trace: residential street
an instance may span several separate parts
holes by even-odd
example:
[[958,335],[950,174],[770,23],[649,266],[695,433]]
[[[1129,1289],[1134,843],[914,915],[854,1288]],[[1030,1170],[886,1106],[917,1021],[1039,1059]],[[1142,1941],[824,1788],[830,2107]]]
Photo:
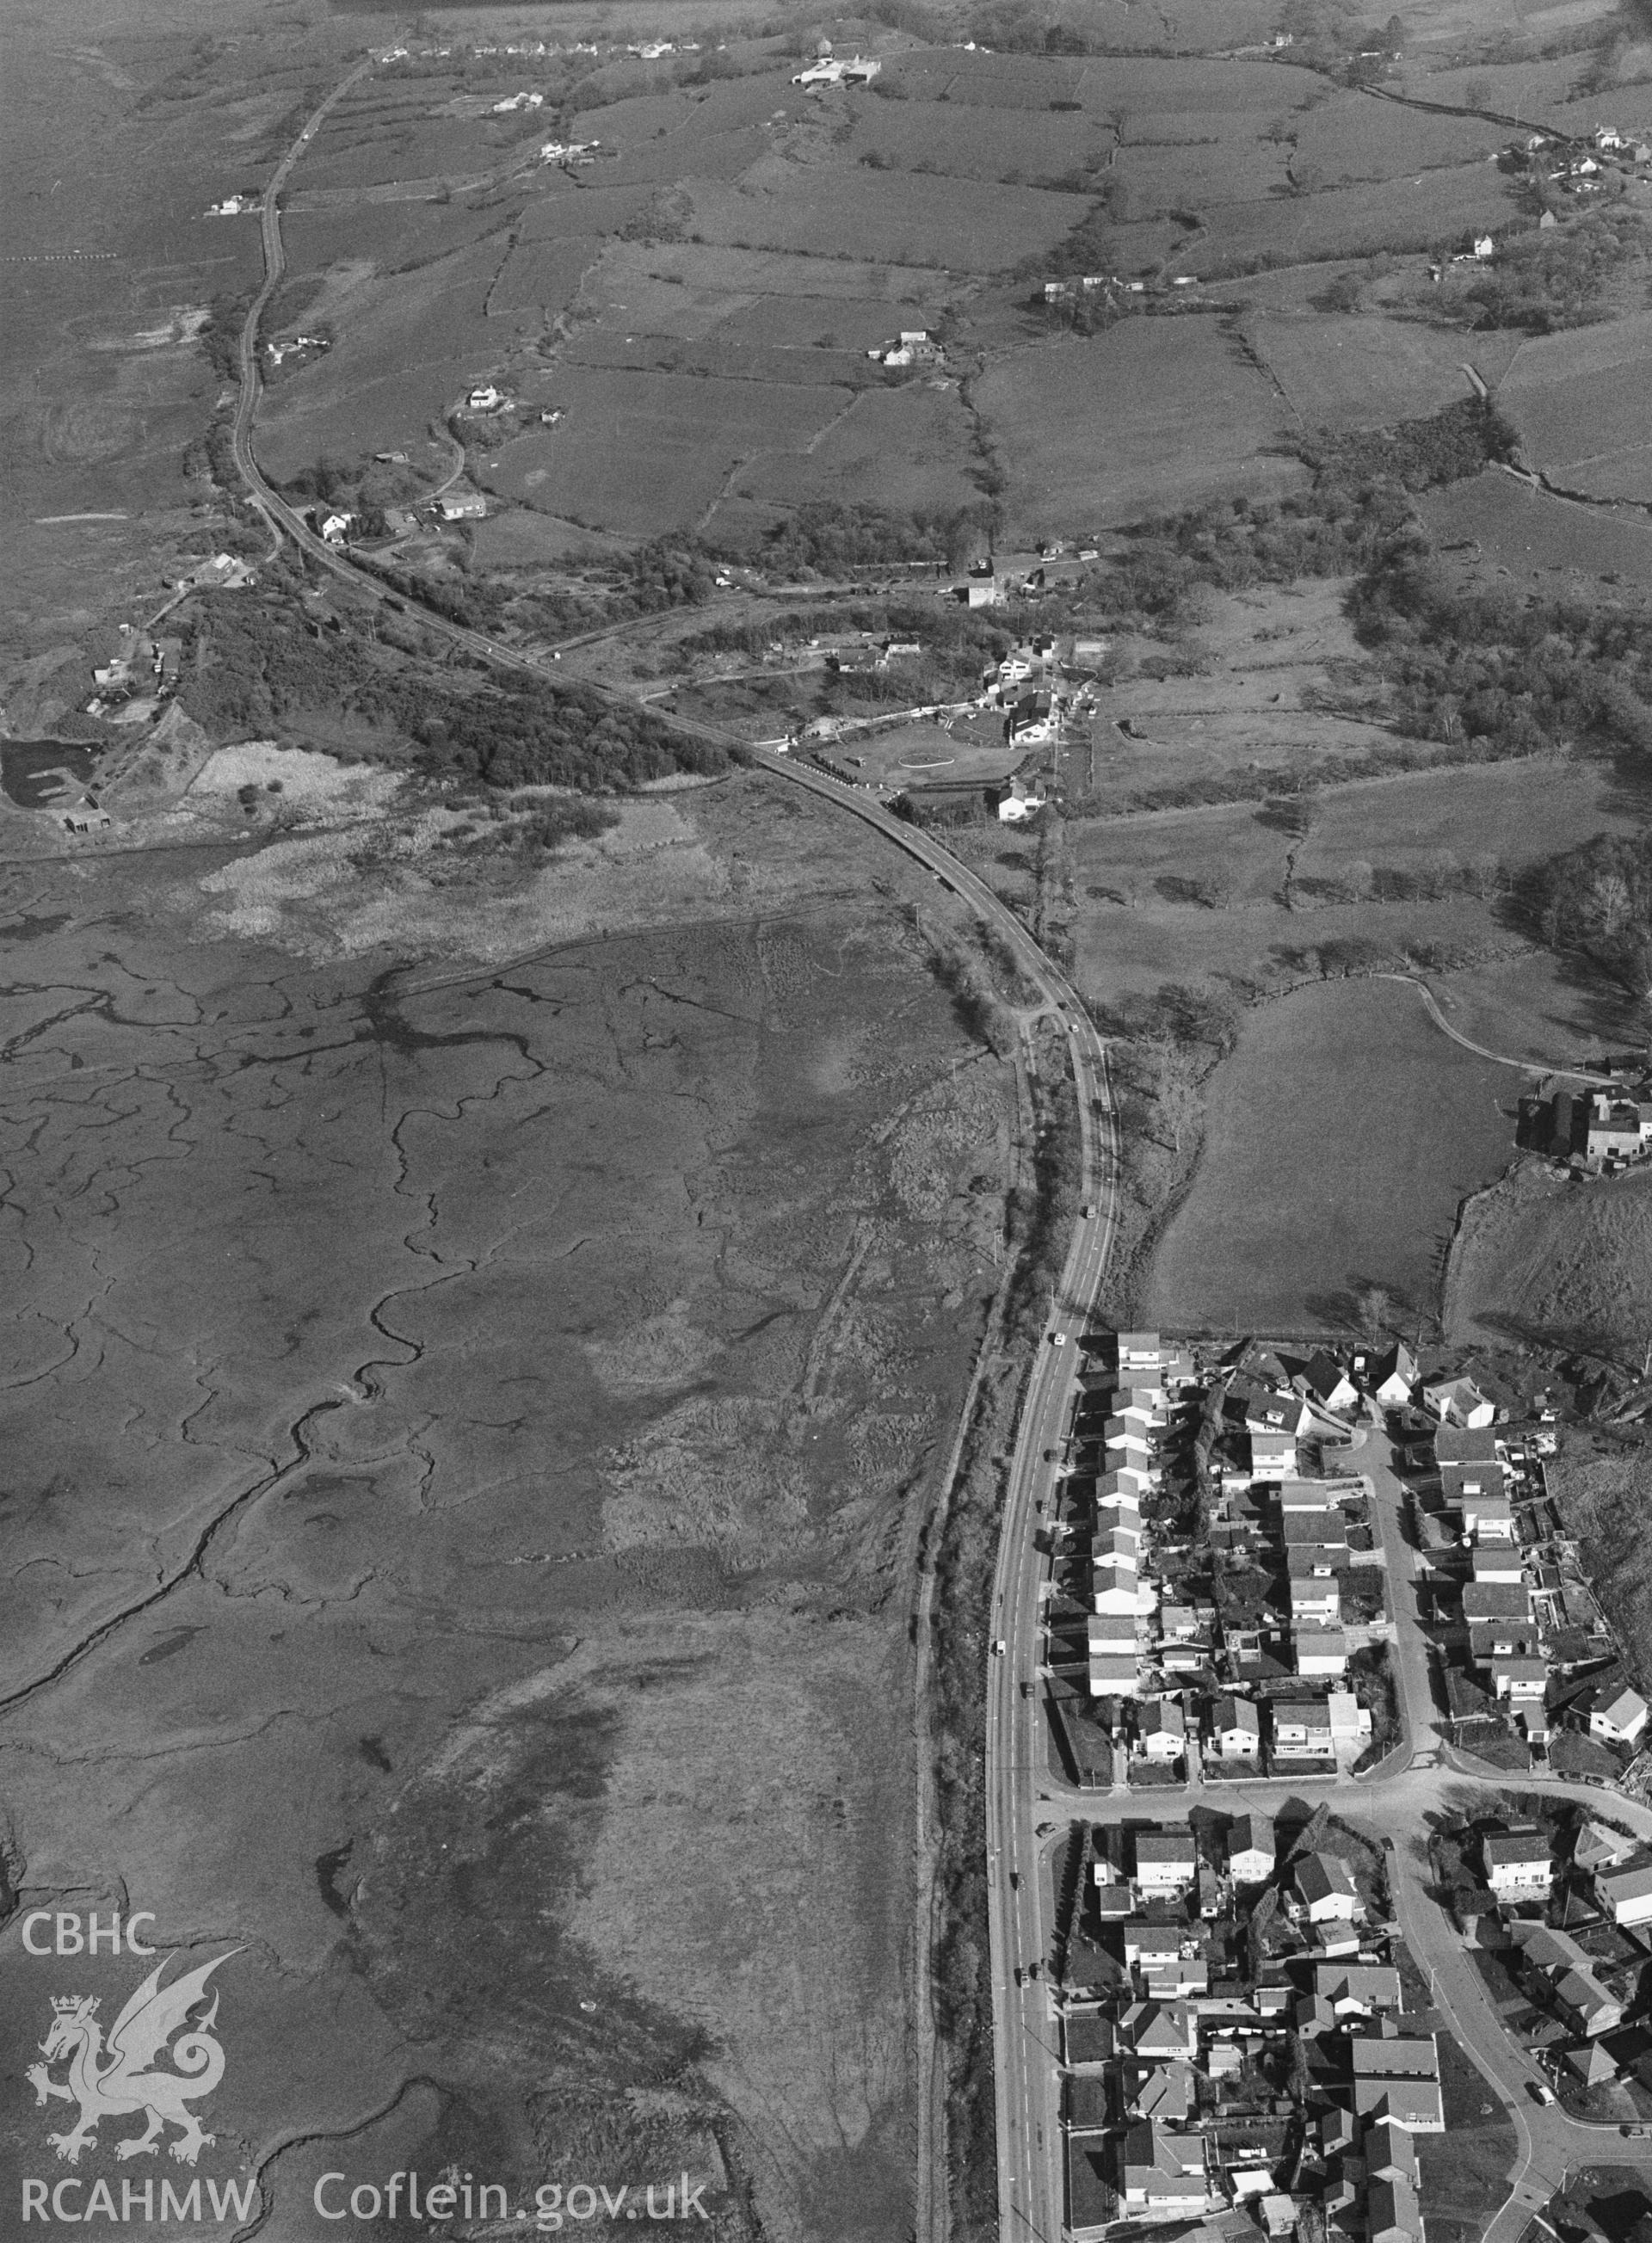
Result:
[[[1022,1809],[1028,1844],[1040,1849],[1042,1875],[1022,1880],[1022,1898],[1035,1885],[1045,1916],[1041,1944],[1022,1930],[1023,1954],[1048,1952],[1053,1925],[1052,1864],[1074,1821],[1103,1825],[1178,1818],[1192,1805],[1232,1813],[1278,1810],[1288,1800],[1329,1801],[1336,1812],[1394,1845],[1387,1858],[1396,1923],[1458,2041],[1509,2114],[1520,2148],[1502,2205],[1487,2207],[1487,2243],[1516,2243],[1529,2220],[1577,2167],[1596,2161],[1640,2169],[1652,2197],[1652,2141],[1624,2139],[1615,2124],[1588,2125],[1533,2099],[1527,2089],[1541,2077],[1505,2029],[1480,1973],[1447,1913],[1429,1896],[1425,1815],[1514,1781],[1455,1751],[1435,1729],[1430,1644],[1419,1622],[1413,1579],[1419,1555],[1405,1535],[1406,1489],[1390,1465],[1387,1438],[1379,1425],[1355,1431],[1355,1463],[1372,1489],[1373,1517],[1387,1566],[1397,1634],[1392,1660],[1404,1741],[1380,1768],[1364,1775],[1232,1782],[1209,1780],[1180,1790],[1081,1791],[1052,1778],[1039,1729]],[[1023,1989],[1009,2012],[1022,2044],[1000,2074],[1043,2086],[1028,2108],[1013,2112],[1009,2141],[1029,2148],[1033,2169],[1013,2177],[1016,2222],[1001,2232],[1061,2243],[1064,2181],[1059,2110],[1059,2029],[1051,1991],[1044,1983]],[[1603,1795],[1590,1785],[1522,1775],[1519,1788],[1596,1806]],[[1610,1795],[1612,1815],[1652,1842],[1652,1809]],[[1038,1562],[1028,1533],[1024,1573],[1028,1609],[1037,1601]]]

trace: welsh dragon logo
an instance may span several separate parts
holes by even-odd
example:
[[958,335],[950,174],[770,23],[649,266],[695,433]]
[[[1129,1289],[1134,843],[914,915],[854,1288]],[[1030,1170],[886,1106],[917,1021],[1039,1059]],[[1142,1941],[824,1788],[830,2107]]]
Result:
[[[215,1989],[207,2014],[172,2046],[169,2045],[205,1998],[206,1982],[219,1965],[242,1950],[236,1949],[161,1987],[167,1963],[163,1961],[129,1998],[104,2041],[97,1997],[77,1996],[53,1999],[53,2024],[40,2048],[46,2062],[28,2067],[39,2107],[56,2098],[79,2105],[79,2119],[70,2132],[48,2135],[60,2159],[77,2165],[83,2149],[95,2147],[101,2122],[145,2113],[146,2130],[114,2145],[120,2159],[154,2153],[168,2124],[182,2130],[168,2145],[172,2158],[191,2166],[216,2137],[205,2132],[189,2104],[212,2093],[224,2076],[224,2050],[213,2035],[219,1997]],[[51,2078],[51,2065],[68,2059],[68,2085]],[[175,2071],[149,2068],[161,2054],[169,2056]]]

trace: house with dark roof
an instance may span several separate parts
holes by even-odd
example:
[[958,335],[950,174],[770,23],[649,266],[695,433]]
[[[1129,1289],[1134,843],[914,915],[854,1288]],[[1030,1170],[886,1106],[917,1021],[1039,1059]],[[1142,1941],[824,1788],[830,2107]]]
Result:
[[1500,1898],[1537,1898],[1547,1894],[1553,1878],[1553,1859],[1549,1842],[1541,1831],[1534,1830],[1487,1834],[1481,1838],[1480,1849],[1487,1888]]
[[1318,1923],[1334,1919],[1351,1920],[1359,1906],[1357,1883],[1346,1862],[1338,1856],[1317,1852],[1309,1854],[1295,1865],[1294,1884],[1311,1922]]
[[1237,1886],[1263,1883],[1272,1875],[1278,1852],[1275,1829],[1271,1818],[1254,1812],[1237,1817],[1227,1835],[1228,1870]]
[[1369,2182],[1366,2206],[1366,2226],[1369,2243],[1424,2243],[1424,2222],[1417,2192],[1411,2183],[1397,2177]]
[[1119,2152],[1120,2194],[1125,2207],[1143,2212],[1204,2211],[1207,2202],[1204,2137],[1197,2133],[1181,2133],[1148,2118],[1130,2125]]
[[1316,1963],[1313,1972],[1313,1990],[1316,2000],[1326,2004],[1336,2017],[1366,2016],[1375,2013],[1398,2013],[1403,2006],[1399,1971],[1389,1965],[1371,1965],[1333,1961]]
[[1366,2127],[1361,2145],[1368,2177],[1373,2180],[1403,2180],[1415,2189],[1419,2181],[1419,2165],[1414,2144],[1407,2131],[1393,2120],[1383,2119]]
[[1420,1376],[1416,1360],[1403,1343],[1397,1343],[1369,1364],[1367,1373],[1371,1391],[1379,1402],[1388,1407],[1399,1407],[1409,1401]]
[[1305,1398],[1311,1398],[1321,1409],[1333,1412],[1352,1408],[1359,1400],[1358,1390],[1338,1361],[1322,1349],[1312,1355],[1292,1382]]

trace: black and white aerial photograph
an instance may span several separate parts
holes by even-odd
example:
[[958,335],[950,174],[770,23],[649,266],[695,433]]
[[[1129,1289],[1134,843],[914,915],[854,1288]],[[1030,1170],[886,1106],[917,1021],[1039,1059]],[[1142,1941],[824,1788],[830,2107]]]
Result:
[[0,2243],[1652,2243],[1652,0],[15,0],[0,10]]

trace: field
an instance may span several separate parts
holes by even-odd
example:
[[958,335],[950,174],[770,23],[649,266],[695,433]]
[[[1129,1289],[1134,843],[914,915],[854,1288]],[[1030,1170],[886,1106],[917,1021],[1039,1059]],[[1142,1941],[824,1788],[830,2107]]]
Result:
[[1546,1165],[1530,1164],[1468,1209],[1451,1261],[1446,1298],[1446,1332],[1455,1339],[1521,1343],[1597,1355],[1640,1370],[1652,1305],[1652,1181],[1642,1171],[1581,1187],[1552,1175]]
[[1050,114],[1048,110],[997,109],[914,99],[904,103],[876,99],[858,110],[846,152],[859,163],[902,172],[934,172],[974,179],[1027,185],[1062,176],[1091,161],[1104,160],[1115,138],[1106,120],[1088,113]]
[[1414,990],[1397,983],[1346,982],[1305,988],[1246,1016],[1237,1051],[1211,1081],[1206,1145],[1191,1191],[1169,1226],[1155,1263],[1145,1311],[1170,1328],[1301,1330],[1354,1325],[1359,1290],[1374,1283],[1419,1312],[1430,1300],[1460,1200],[1503,1169],[1512,1159],[1516,1077],[1451,1045],[1428,1020]]
[[734,477],[730,496],[798,504],[814,499],[859,502],[868,505],[920,508],[978,504],[981,493],[970,471],[971,423],[955,390],[906,386],[899,389],[861,392],[806,451],[770,454]]
[[1444,549],[1471,544],[1475,549],[1475,572],[1487,576],[1499,568],[1521,575],[1613,576],[1652,588],[1652,529],[1635,514],[1587,506],[1539,490],[1495,469],[1477,477],[1426,496],[1419,508],[1431,534]]
[[504,495],[595,525],[651,535],[670,527],[688,527],[712,504],[738,466],[762,454],[799,452],[851,401],[848,393],[819,386],[793,387],[564,364],[539,401],[564,409],[568,420],[559,428],[518,436],[496,455],[487,476],[488,487]]
[[1311,167],[1314,175],[1330,186],[1363,180],[1384,180],[1486,160],[1507,141],[1508,131],[1478,118],[1459,118],[1399,109],[1352,91],[1336,94],[1290,120],[1294,141],[1293,168]]
[[[126,1889],[156,1910],[163,1942],[218,1934],[239,2064],[216,2112],[273,2186],[278,2226],[324,2165],[363,2175],[450,2160],[522,2179],[680,2171],[706,2176],[724,2233],[813,2243],[881,2243],[907,2233],[912,1824],[907,1598],[893,1596],[967,1378],[1010,1155],[1009,1076],[959,1028],[900,906],[936,918],[936,891],[831,815],[739,779],[638,806],[634,886],[592,890],[586,927],[546,947],[533,892],[496,859],[460,883],[462,910],[504,938],[497,966],[478,964],[436,884],[419,935],[416,861],[379,855],[318,888],[240,847],[100,863],[95,894],[71,866],[14,878],[37,980],[131,994],[39,1034],[11,1091],[11,1119],[82,1223],[36,1223],[27,1315],[9,1322],[7,1377],[31,1379],[16,1433],[62,1490],[29,1530],[29,1560],[55,1586],[12,1598],[5,1637],[13,1684],[36,1677],[103,1620],[113,1631],[10,1719],[0,1747],[11,1860],[47,1889]],[[4,1960],[4,2061],[39,2038],[43,1995],[14,1944]],[[95,1260],[108,1323],[96,1348],[64,1354]],[[249,755],[225,774],[277,769],[307,805],[301,758]],[[214,1519],[210,1560],[149,1603]],[[100,1958],[87,1985],[109,2001],[131,1984]]]
[[1258,450],[1285,423],[1278,401],[1264,376],[1245,361],[1213,319],[1189,318],[1126,320],[1090,340],[1060,338],[1001,356],[974,387],[975,401],[1008,477],[1008,535],[1023,541],[1095,522],[1116,524],[1196,502],[1219,491],[1274,492],[1302,479],[1296,461],[1257,457]]
[[1195,273],[1226,271],[1247,259],[1316,263],[1377,253],[1431,250],[1470,231],[1506,226],[1513,209],[1508,184],[1492,166],[1483,164],[1429,171],[1422,175],[1313,192],[1264,204],[1225,200],[1204,211],[1204,234],[1176,259],[1175,271]]
[[1652,360],[1652,313],[1574,333],[1541,338],[1521,348],[1498,388],[1500,408],[1518,429],[1527,461],[1563,487],[1601,497],[1640,502],[1652,496],[1652,441],[1647,435],[1644,400],[1649,362]]
[[1431,414],[1469,394],[1462,361],[1476,355],[1480,340],[1390,318],[1305,312],[1293,314],[1255,314],[1243,320],[1239,330],[1264,362],[1304,428],[1374,428]]
[[827,255],[826,242],[853,244],[855,254],[881,262],[969,273],[996,272],[1053,246],[1083,212],[1068,196],[932,175],[882,173],[859,169],[839,172],[828,181],[795,175],[772,191],[698,180],[684,190],[691,198],[691,227],[711,244]]

